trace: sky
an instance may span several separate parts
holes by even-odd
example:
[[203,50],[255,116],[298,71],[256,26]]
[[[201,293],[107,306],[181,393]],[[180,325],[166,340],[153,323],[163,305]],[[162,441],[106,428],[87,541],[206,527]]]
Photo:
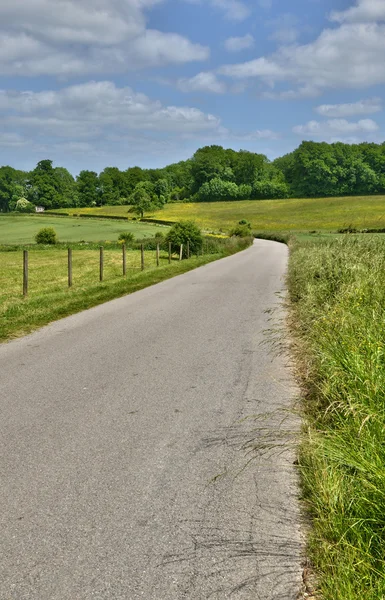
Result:
[[383,142],[385,138],[384,98],[385,88],[385,0],[4,0],[0,0],[0,163],[29,170],[40,160],[48,158],[76,174],[83,169],[100,171],[107,166],[117,166],[122,169],[137,165],[148,168],[160,167],[189,158],[200,146],[214,144],[266,154],[271,160],[291,151],[304,140],[357,143],[363,141]]

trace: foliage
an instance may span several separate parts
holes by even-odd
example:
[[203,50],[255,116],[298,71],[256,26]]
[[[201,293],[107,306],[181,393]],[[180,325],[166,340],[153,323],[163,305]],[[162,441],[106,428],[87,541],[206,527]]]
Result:
[[118,240],[128,245],[129,244],[133,242],[134,242],[135,238],[134,234],[131,232],[126,231],[119,234]]
[[182,243],[184,246],[184,250],[186,251],[187,242],[189,242],[190,251],[192,254],[197,252],[202,248],[203,238],[200,228],[192,221],[186,221],[182,222],[179,222],[172,226],[166,237],[166,242],[171,243],[172,251],[178,252]]
[[50,227],[46,227],[39,230],[35,237],[35,240],[37,244],[43,244],[52,245],[57,243],[57,235],[54,229]]
[[307,412],[306,435],[303,444],[300,465],[306,497],[313,520],[310,545],[311,559],[319,575],[320,596],[326,600],[354,600],[361,598],[376,600],[385,597],[384,533],[385,497],[385,450],[383,433],[385,428],[385,241],[382,236],[364,236],[342,235],[330,241],[297,242],[294,246],[290,263],[289,284],[293,313],[292,323],[298,340],[299,358],[304,384],[308,392],[304,408]]
[[91,206],[97,206],[100,202],[100,193],[99,180],[98,176],[96,172],[86,170],[82,170],[79,174],[77,181],[78,206],[82,207]]
[[232,238],[232,236],[244,238],[251,236],[251,225],[249,224],[238,224],[238,225],[231,230],[230,230],[229,234]]
[[49,159],[40,161],[31,173],[16,170],[8,166],[0,167],[0,212],[14,211],[17,200],[24,197],[36,205],[41,205],[47,209],[74,207],[112,206],[127,205],[137,190],[142,189],[151,197],[151,204],[140,191],[140,201],[136,202],[136,213],[142,215],[140,205],[144,206],[143,214],[160,204],[192,200],[201,202],[243,200],[282,199],[292,197],[318,197],[379,194],[385,192],[385,144],[364,143],[356,144],[303,142],[295,151],[271,162],[264,155],[242,150],[238,152],[216,145],[199,148],[191,159],[170,165],[160,169],[143,169],[138,166],[131,167],[124,171],[112,166],[106,168],[99,174],[93,171],[82,170],[76,179],[63,167],[54,167]]
[[14,210],[17,212],[24,213],[34,213],[35,211],[35,206],[25,198],[21,197],[16,201]]

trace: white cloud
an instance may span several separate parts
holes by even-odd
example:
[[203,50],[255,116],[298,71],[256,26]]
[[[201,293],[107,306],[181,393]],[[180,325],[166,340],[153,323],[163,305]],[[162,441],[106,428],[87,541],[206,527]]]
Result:
[[52,75],[65,76],[92,73],[116,73],[140,68],[182,63],[197,60],[205,60],[209,55],[209,48],[193,43],[181,35],[146,29],[145,10],[156,4],[157,0],[56,0],[53,11],[51,0],[0,0],[0,75]]
[[337,117],[335,118],[358,116],[356,115],[374,114],[383,110],[382,100],[379,98],[375,98],[371,99],[363,100],[354,103],[338,104],[333,105],[327,104],[321,105],[315,108],[317,113],[325,117]]
[[297,126],[293,128],[293,132],[303,137],[306,136],[328,139],[342,139],[353,134],[366,136],[377,132],[379,128],[376,122],[370,119],[364,119],[357,122],[351,122],[344,119],[331,119],[324,122],[321,122],[313,120],[304,125]]
[[143,94],[136,93],[129,88],[118,88],[111,81],[87,83],[64,88],[58,91],[49,90],[40,92],[0,92],[0,123],[13,131],[24,130],[35,136],[45,136],[69,139],[73,142],[82,142],[87,139],[104,138],[114,134],[120,135],[124,132],[136,131],[163,132],[180,134],[207,131],[216,132],[220,127],[220,120],[216,117],[191,107],[164,106],[158,101],[153,101]]
[[384,0],[358,0],[357,4],[344,11],[333,11],[331,15],[331,20],[342,23],[346,22],[355,23],[376,22],[385,20],[385,5]]
[[271,55],[259,57],[243,63],[225,65],[219,69],[220,73],[236,79],[257,78],[271,86],[278,82],[291,82],[300,87],[305,86],[320,90],[328,88],[362,88],[385,83],[385,24],[377,23],[343,23],[340,27],[325,29],[316,40],[308,44],[284,45]]
[[253,47],[254,43],[254,37],[250,34],[240,37],[230,37],[225,41],[225,45],[226,49],[230,52],[236,52]]
[[221,81],[216,77],[214,73],[210,72],[202,72],[191,78],[182,78],[177,81],[177,86],[181,91],[186,92],[204,92],[217,93],[221,94],[226,92],[227,87],[225,83]]

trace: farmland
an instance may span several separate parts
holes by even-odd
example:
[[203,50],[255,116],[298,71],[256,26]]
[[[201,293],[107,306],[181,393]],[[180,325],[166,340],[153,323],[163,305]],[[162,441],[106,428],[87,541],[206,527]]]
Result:
[[[385,228],[385,196],[357,196],[351,197],[249,201],[190,203],[168,203],[161,209],[145,215],[147,217],[166,221],[193,220],[206,230],[218,230],[229,231],[241,218],[250,221],[253,229],[259,231],[285,231],[300,232],[313,230],[328,231],[336,231],[341,228],[350,226],[361,229],[366,228],[374,229]],[[75,214],[127,216],[127,206],[111,206],[107,207],[63,209],[63,213]]]
[[128,231],[133,233],[136,238],[152,237],[158,231],[168,231],[163,227],[146,223],[140,223],[133,221],[125,221],[106,219],[91,219],[42,215],[1,215],[0,220],[0,244],[34,244],[34,237],[41,227],[52,227],[57,231],[59,242],[76,242],[83,241],[87,242],[112,241],[117,241],[119,234]]

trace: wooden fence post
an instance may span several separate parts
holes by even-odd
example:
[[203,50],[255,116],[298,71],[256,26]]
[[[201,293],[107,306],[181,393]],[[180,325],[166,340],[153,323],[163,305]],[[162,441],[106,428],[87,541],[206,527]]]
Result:
[[104,255],[103,248],[101,245],[100,250],[100,282],[104,281],[103,280],[104,262]]
[[180,255],[179,260],[181,261],[183,257],[183,244],[181,244],[180,247]]
[[72,287],[72,249],[68,248],[68,287]]
[[158,268],[159,266],[159,258],[160,250],[159,243],[157,244],[156,253],[156,262]]
[[126,266],[126,244],[123,244],[122,248],[122,252],[123,270],[123,276],[126,276],[127,269]]
[[28,251],[24,249],[23,254],[23,296],[27,296],[28,294]]
[[168,260],[169,264],[171,264],[172,248],[171,242],[169,242],[168,256]]
[[144,246],[145,245],[141,244],[141,270],[143,271],[145,267],[144,258]]

